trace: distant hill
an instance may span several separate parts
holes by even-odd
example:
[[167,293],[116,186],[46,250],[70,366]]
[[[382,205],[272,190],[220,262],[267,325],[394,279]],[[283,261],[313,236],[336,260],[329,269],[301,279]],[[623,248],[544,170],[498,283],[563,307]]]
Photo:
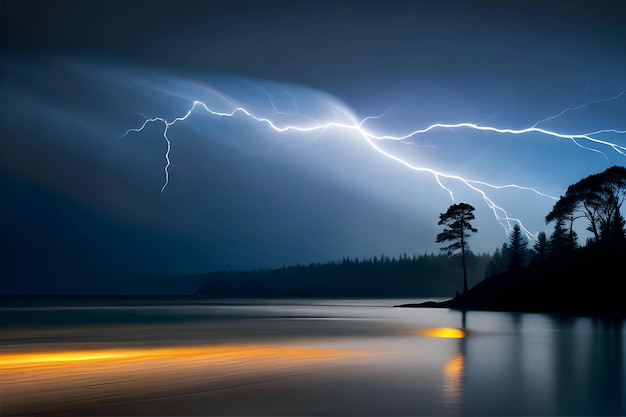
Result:
[[590,245],[516,271],[510,271],[485,279],[470,289],[467,293],[445,302],[406,306],[426,306],[485,310],[595,314],[626,314],[626,292],[623,287],[626,280],[626,270],[623,263],[626,258],[626,243],[612,245]]
[[[194,294],[213,297],[383,297],[444,297],[454,293],[462,288],[462,270],[445,255],[424,254],[419,256],[391,258],[384,256],[364,260],[352,259],[321,264],[299,265],[266,270],[217,272],[196,275],[195,278],[204,278],[205,283]],[[491,258],[487,255],[471,255],[469,265],[470,282],[477,282],[484,277],[484,273]]]

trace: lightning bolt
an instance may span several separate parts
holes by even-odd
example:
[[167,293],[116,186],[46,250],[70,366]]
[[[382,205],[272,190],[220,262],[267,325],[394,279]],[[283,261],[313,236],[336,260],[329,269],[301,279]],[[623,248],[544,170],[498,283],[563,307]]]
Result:
[[555,119],[563,115],[568,112],[578,110],[588,106],[600,103],[606,102],[613,101],[617,99],[626,94],[626,90],[621,91],[620,93],[612,97],[591,101],[583,104],[577,105],[576,104],[587,90],[588,85],[580,96],[576,98],[572,104],[558,113],[554,115],[539,121],[537,121],[533,127],[535,127],[550,120]]
[[[445,129],[454,131],[458,129],[467,129],[475,131],[490,132],[506,135],[520,135],[537,134],[550,138],[570,141],[581,148],[607,156],[603,151],[581,144],[583,142],[606,147],[622,156],[626,156],[626,147],[600,138],[604,134],[626,134],[626,131],[608,129],[585,133],[562,133],[537,126],[548,120],[558,117],[567,112],[597,103],[614,100],[622,96],[626,90],[611,98],[599,100],[574,107],[577,101],[558,114],[537,122],[533,126],[521,129],[503,128],[477,123],[464,122],[450,124],[438,123],[397,136],[377,133],[365,127],[367,122],[383,116],[369,116],[360,120],[350,113],[348,122],[332,121],[317,122],[311,118],[303,115],[307,120],[307,124],[281,124],[258,114],[252,107],[239,105],[235,102],[221,95],[234,108],[229,111],[219,111],[211,108],[202,101],[196,100],[185,114],[169,121],[162,117],[146,118],[141,126],[127,130],[122,137],[142,131],[151,123],[163,123],[163,137],[167,144],[164,171],[165,179],[161,189],[161,194],[165,191],[169,183],[170,156],[172,145],[168,134],[171,127],[186,120],[195,112],[200,110],[213,117],[222,118],[230,118],[241,115],[253,120],[278,133],[291,132],[318,132],[317,138],[329,129],[338,129],[355,132],[377,153],[398,163],[411,170],[432,175],[439,186],[455,201],[453,191],[442,182],[443,179],[459,182],[474,192],[479,194],[507,235],[512,228],[512,224],[517,223],[529,239],[534,239],[533,233],[525,227],[520,219],[509,216],[506,210],[490,198],[486,190],[491,189],[514,189],[531,192],[556,201],[557,197],[542,192],[534,188],[513,184],[498,185],[442,172],[426,167],[415,165],[408,161],[381,148],[378,144],[385,141],[396,141],[409,144],[417,136],[436,130]],[[275,114],[280,114],[268,91],[262,90],[268,98]],[[301,115],[294,100],[290,97],[296,112]]]

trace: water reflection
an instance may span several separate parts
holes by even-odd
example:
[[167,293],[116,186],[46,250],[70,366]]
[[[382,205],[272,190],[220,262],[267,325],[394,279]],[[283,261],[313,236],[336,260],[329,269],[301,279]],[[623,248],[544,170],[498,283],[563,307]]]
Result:
[[445,378],[444,381],[443,390],[444,402],[448,405],[454,408],[459,408],[462,403],[463,385],[462,387],[465,364],[465,357],[463,353],[458,353],[445,364],[443,373]]
[[[621,320],[566,317],[535,314],[509,314],[510,326],[491,327],[503,333],[484,333],[482,337],[465,337],[459,347],[459,354],[464,357],[463,392],[463,408],[479,414],[510,414],[623,415],[626,410],[624,384],[626,373],[623,359],[625,354],[623,324]],[[495,313],[467,313],[468,328],[485,327],[485,315]]]
[[188,394],[189,388],[204,385],[210,390],[241,384],[261,383],[274,376],[284,374],[305,367],[319,367],[329,362],[364,357],[367,353],[354,349],[346,349],[306,346],[240,345],[217,346],[183,346],[164,348],[98,349],[71,351],[24,352],[0,355],[0,375],[4,415],[17,411],[21,413],[37,413],[51,409],[66,409],[85,402],[102,401],[105,397],[108,402],[124,402],[136,397],[147,399],[161,397],[172,390],[174,381]]
[[389,309],[396,301],[282,301],[278,303],[243,303],[163,306],[111,306],[12,311],[3,323],[0,351],[0,390],[3,415],[43,413],[63,415],[269,415],[318,414],[431,415],[436,414],[485,415],[626,415],[624,320],[561,317],[548,315],[453,311],[440,309]]
[[247,345],[225,345],[223,346],[183,346],[167,348],[102,349],[97,349],[74,351],[63,351],[29,352],[6,354],[0,356],[0,370],[30,368],[58,363],[73,362],[72,366],[76,366],[80,363],[90,362],[94,363],[128,361],[143,361],[175,358],[182,361],[190,358],[225,363],[243,358],[273,356],[273,357],[295,359],[322,358],[326,359],[340,357],[358,353],[354,351],[349,351],[345,349],[337,349],[302,347]]

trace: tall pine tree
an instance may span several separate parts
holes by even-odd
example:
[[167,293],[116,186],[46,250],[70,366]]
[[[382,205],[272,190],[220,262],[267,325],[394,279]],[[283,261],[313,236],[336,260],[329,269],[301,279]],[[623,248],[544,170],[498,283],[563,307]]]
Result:
[[468,291],[468,286],[466,262],[466,252],[470,251],[466,240],[471,236],[468,232],[476,233],[478,231],[469,222],[475,219],[473,212],[476,208],[466,203],[452,204],[445,213],[441,213],[438,225],[445,225],[444,231],[438,234],[436,239],[436,243],[449,242],[453,243],[440,249],[447,252],[449,256],[454,256],[460,249],[462,261],[464,281],[463,286],[464,293]]
[[508,260],[508,268],[511,270],[518,270],[524,267],[525,260],[526,250],[528,242],[522,233],[519,225],[516,223],[511,232],[509,237]]

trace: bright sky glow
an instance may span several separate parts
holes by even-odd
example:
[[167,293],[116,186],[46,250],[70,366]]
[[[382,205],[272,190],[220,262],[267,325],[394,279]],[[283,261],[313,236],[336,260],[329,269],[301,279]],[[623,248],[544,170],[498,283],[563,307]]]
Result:
[[[356,132],[365,140],[374,151],[414,171],[430,173],[441,188],[449,193],[451,200],[455,202],[454,193],[441,182],[442,178],[458,181],[480,195],[493,214],[495,219],[503,228],[506,234],[510,233],[514,223],[518,223],[528,238],[534,239],[533,233],[525,227],[521,219],[510,217],[504,207],[495,203],[494,199],[489,194],[489,189],[501,189],[508,188],[531,192],[556,201],[558,197],[550,195],[532,187],[528,187],[521,184],[501,184],[472,179],[435,170],[427,166],[416,165],[399,155],[384,150],[378,143],[385,141],[393,141],[405,143],[409,140],[417,140],[420,135],[434,130],[445,129],[451,130],[462,129],[491,132],[503,135],[523,136],[534,133],[542,135],[548,140],[569,140],[575,145],[591,152],[599,153],[608,159],[601,148],[607,148],[626,158],[626,147],[617,143],[602,139],[601,135],[609,133],[623,135],[626,131],[611,129],[604,129],[586,133],[565,133],[538,127],[542,123],[561,116],[567,112],[594,104],[619,99],[624,93],[623,91],[616,96],[564,109],[558,114],[537,122],[534,126],[522,129],[500,128],[495,126],[466,122],[450,124],[436,123],[423,128],[414,130],[404,135],[393,135],[377,133],[367,128],[366,123],[373,117],[369,116],[359,120],[352,112],[348,113],[350,121],[346,122],[334,120],[303,122],[295,124],[287,124],[274,121],[271,117],[261,116],[244,106],[236,104],[233,100],[228,100],[236,108],[226,111],[220,111],[213,109],[203,102],[196,100],[185,114],[169,121],[162,117],[147,118],[140,127],[128,129],[123,137],[132,132],[142,132],[149,123],[159,122],[163,124],[163,137],[167,145],[165,153],[164,182],[161,188],[161,192],[165,191],[169,183],[169,170],[171,165],[170,154],[172,147],[171,139],[168,135],[169,129],[177,123],[185,122],[192,114],[199,110],[215,117],[233,117],[240,114],[256,121],[277,133],[294,132],[325,132],[330,129],[336,129]],[[268,98],[275,113],[274,117],[279,115],[271,95],[266,92]],[[336,114],[346,111],[339,108],[332,108]],[[225,97],[224,93],[219,93],[220,97]],[[298,108],[294,101],[294,108]]]

